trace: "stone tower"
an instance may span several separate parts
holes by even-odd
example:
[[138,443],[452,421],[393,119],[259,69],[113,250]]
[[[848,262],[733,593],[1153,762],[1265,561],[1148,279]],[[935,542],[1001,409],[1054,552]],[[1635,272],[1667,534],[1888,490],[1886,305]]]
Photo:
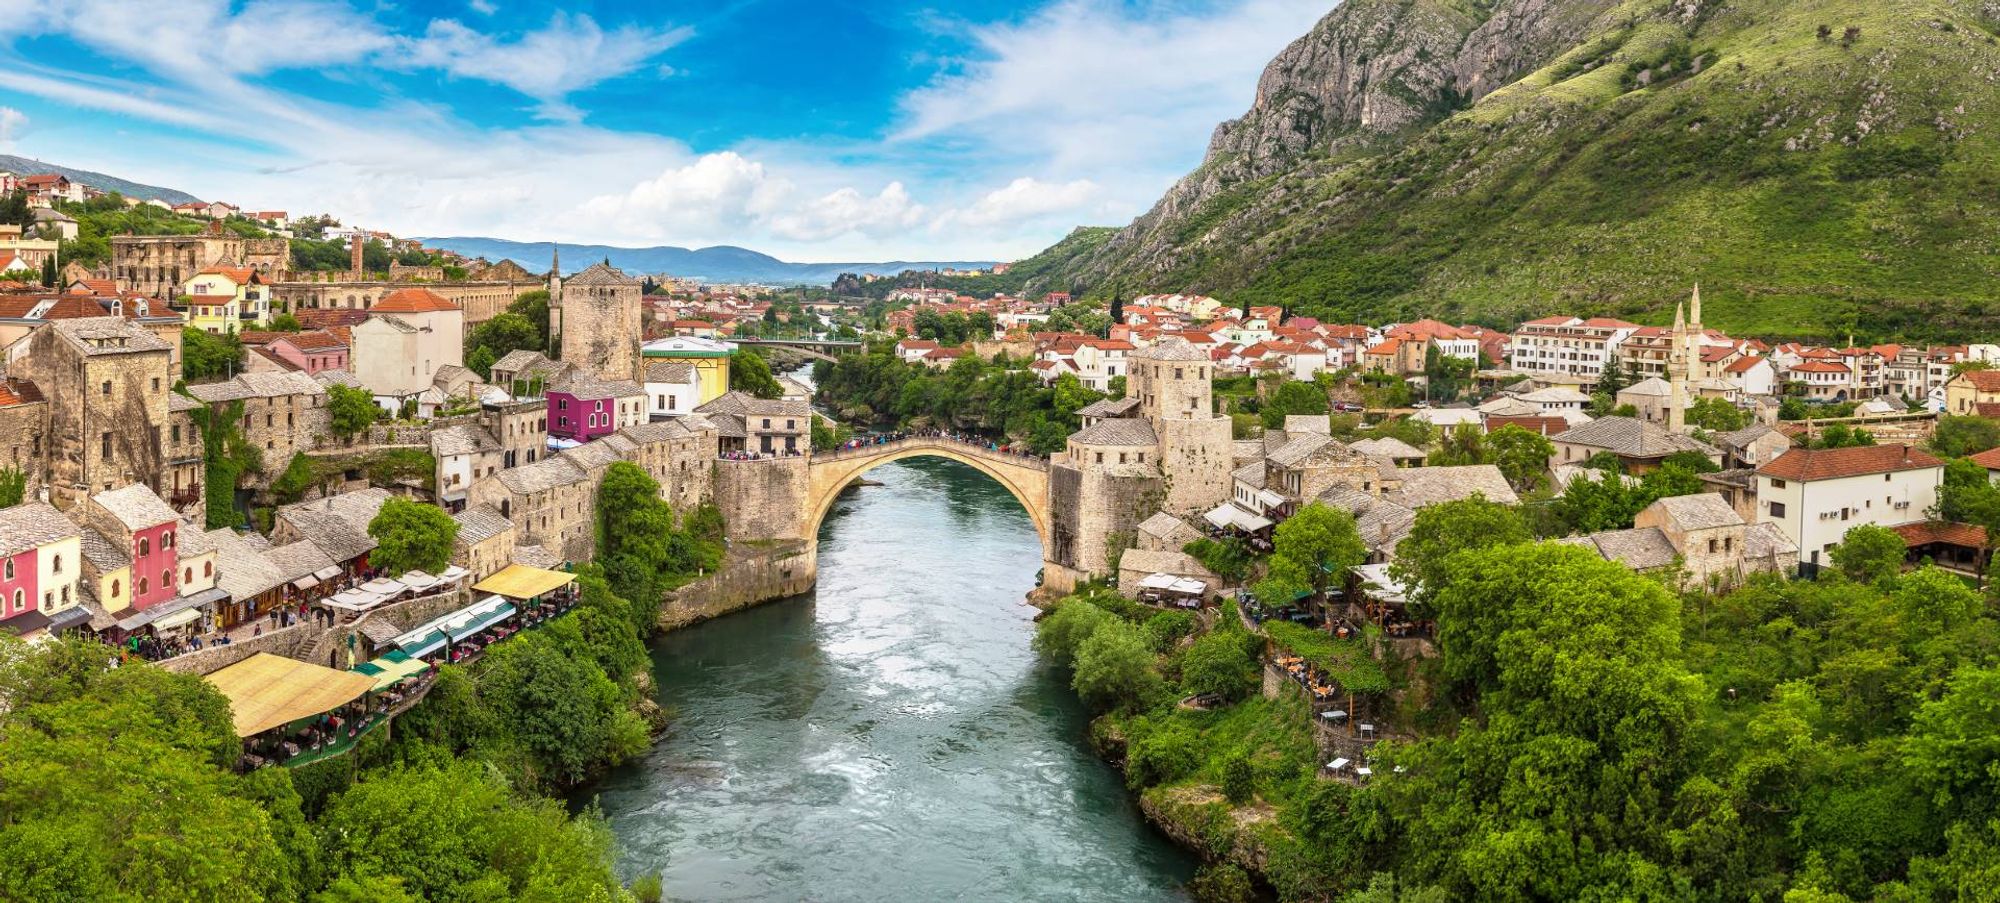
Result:
[[350,279],[355,280],[365,279],[364,262],[365,232],[356,227],[353,234],[349,240],[350,262]]
[[560,280],[556,305],[561,310],[560,335],[561,359],[606,379],[641,381],[642,283],[605,262],[592,265],[568,280]]
[[1682,432],[1686,430],[1685,414],[1688,401],[1687,388],[1693,369],[1700,356],[1702,333],[1699,287],[1697,283],[1686,312],[1690,317],[1683,319],[1683,306],[1677,303],[1666,375],[1670,386],[1667,426],[1671,432]]
[[1168,485],[1161,509],[1176,515],[1190,515],[1206,511],[1230,499],[1233,442],[1230,419],[1214,414],[1212,400],[1213,363],[1207,354],[1180,338],[1170,338],[1129,354],[1128,392],[1139,399],[1141,416],[1151,421],[1159,442],[1159,462]]

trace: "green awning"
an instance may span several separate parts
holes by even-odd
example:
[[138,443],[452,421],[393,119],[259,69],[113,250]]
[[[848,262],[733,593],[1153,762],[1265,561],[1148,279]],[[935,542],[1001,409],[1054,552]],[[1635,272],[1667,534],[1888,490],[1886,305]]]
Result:
[[356,666],[353,671],[376,678],[370,692],[380,692],[404,680],[429,670],[430,666],[427,662],[412,658],[400,650],[394,650],[386,655]]
[[407,655],[416,658],[433,653],[444,647],[447,642],[457,642],[483,631],[514,615],[516,610],[513,604],[501,596],[493,595],[468,607],[436,619],[397,638],[393,644]]

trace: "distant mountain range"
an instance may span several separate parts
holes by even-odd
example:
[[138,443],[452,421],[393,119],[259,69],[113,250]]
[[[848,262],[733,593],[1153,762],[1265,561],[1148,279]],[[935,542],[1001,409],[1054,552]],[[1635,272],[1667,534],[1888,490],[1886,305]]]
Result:
[[94,171],[73,168],[17,156],[0,154],[0,170],[26,175],[60,173],[71,180],[108,192],[116,192],[128,197],[143,199],[158,199],[171,204],[195,203],[202,199],[181,191],[134,182]]
[[[800,263],[782,261],[767,254],[735,246],[716,246],[696,249],[668,246],[624,247],[562,243],[560,247],[564,272],[575,272],[592,263],[608,259],[615,266],[632,273],[663,274],[716,281],[779,284],[829,284],[841,273],[893,275],[908,269],[987,269],[995,261],[902,261],[878,262]],[[447,249],[469,257],[483,257],[492,262],[507,258],[532,271],[543,272],[550,266],[552,243],[533,243],[481,237],[427,237],[418,239],[428,247]]]

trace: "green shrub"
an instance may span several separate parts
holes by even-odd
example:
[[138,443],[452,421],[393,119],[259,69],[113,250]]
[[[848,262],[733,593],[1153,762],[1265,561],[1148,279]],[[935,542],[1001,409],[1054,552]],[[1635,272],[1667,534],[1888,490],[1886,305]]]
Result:
[[1188,891],[1197,903],[1253,903],[1257,899],[1254,887],[1249,877],[1240,867],[1225,862],[1203,867],[1188,884]]
[[1199,744],[1201,739],[1186,727],[1176,723],[1167,723],[1147,732],[1128,745],[1126,769],[1128,785],[1136,789],[1170,783],[1192,775],[1200,767]]
[[1098,627],[1113,620],[1113,616],[1101,608],[1080,600],[1072,599],[1061,602],[1054,611],[1040,620],[1033,643],[1035,650],[1060,666],[1068,667],[1074,664],[1077,649]]
[[1250,800],[1255,790],[1255,777],[1254,770],[1248,757],[1241,752],[1224,762],[1221,785],[1225,797],[1233,803],[1241,804]]
[[1193,633],[1197,625],[1197,619],[1190,611],[1162,611],[1147,620],[1144,627],[1154,640],[1155,649],[1163,651],[1170,649],[1182,639]]

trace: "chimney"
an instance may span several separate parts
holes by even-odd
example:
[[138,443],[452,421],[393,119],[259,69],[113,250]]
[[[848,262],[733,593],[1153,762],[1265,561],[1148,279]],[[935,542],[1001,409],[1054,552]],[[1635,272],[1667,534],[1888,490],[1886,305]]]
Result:
[[1910,449],[1910,445],[1904,444],[1902,447],[1902,463],[1907,464],[1911,463]]

